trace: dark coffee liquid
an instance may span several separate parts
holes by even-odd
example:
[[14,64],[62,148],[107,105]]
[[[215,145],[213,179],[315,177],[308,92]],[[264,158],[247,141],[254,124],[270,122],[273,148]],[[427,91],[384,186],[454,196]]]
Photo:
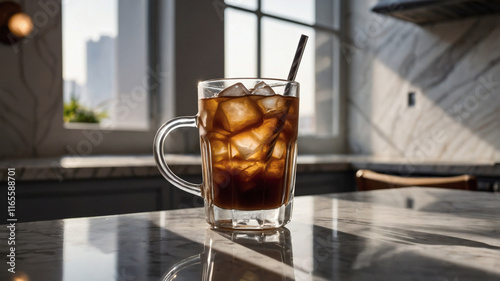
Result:
[[202,156],[203,160],[211,164],[204,168],[204,181],[205,189],[202,193],[208,202],[225,209],[250,210],[271,209],[279,207],[288,202],[291,185],[293,185],[295,160],[293,156],[296,148],[299,99],[294,97],[286,97],[278,95],[267,96],[253,95],[246,96],[209,98],[200,100],[199,109],[199,116]]

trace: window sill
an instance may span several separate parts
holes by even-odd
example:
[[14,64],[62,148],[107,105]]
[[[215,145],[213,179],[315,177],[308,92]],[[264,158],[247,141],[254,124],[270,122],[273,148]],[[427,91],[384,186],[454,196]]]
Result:
[[137,126],[126,126],[120,125],[122,126],[108,124],[96,123],[77,123],[79,122],[72,123],[68,122],[64,122],[62,126],[66,129],[73,130],[84,130],[107,131],[122,131],[126,132],[130,131],[135,132],[146,132],[150,131],[150,129],[145,127]]
[[[72,157],[33,159],[7,160],[0,161],[0,167],[3,171],[8,168],[16,168],[16,180],[25,181],[40,181],[44,180],[59,181],[70,180],[160,176],[152,155],[138,155],[122,156],[102,155],[104,156]],[[354,171],[358,169],[368,169],[390,171],[396,174],[406,175],[417,174],[462,174],[467,173],[479,176],[491,176],[496,177],[500,176],[500,163],[484,162],[458,162],[430,161],[415,163],[409,163],[406,159],[396,158],[386,158],[356,155],[299,155],[297,173],[337,172]],[[199,156],[191,155],[175,155],[171,154],[166,156],[169,166],[174,173],[181,175],[201,175],[201,160]],[[6,173],[1,173],[0,182],[6,181]]]

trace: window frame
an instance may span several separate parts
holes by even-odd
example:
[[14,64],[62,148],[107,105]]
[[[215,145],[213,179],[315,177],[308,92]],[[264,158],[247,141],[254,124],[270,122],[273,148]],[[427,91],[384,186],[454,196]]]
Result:
[[[205,4],[203,0],[192,1],[190,5],[184,1],[164,0],[162,1],[148,1],[148,45],[149,67],[167,73],[166,78],[159,86],[149,91],[150,105],[150,125],[147,131],[106,130],[94,131],[82,130],[81,132],[87,139],[80,140],[84,145],[93,144],[87,137],[93,133],[104,135],[109,143],[99,146],[89,154],[132,154],[149,153],[152,148],[152,144],[144,139],[152,140],[157,130],[162,123],[176,116],[195,115],[197,111],[196,83],[184,83],[184,81],[191,80],[196,76],[197,81],[219,77],[223,77],[224,55],[214,55],[215,61],[221,61],[222,69],[215,70],[207,69],[202,77],[188,73],[191,69],[184,63],[186,55],[180,52],[186,48],[194,52],[194,48],[185,43],[193,40],[186,40],[182,34],[191,34],[193,28],[199,28],[200,22],[207,25],[206,28],[224,36],[223,23],[223,17],[219,23],[202,19],[197,23],[182,20],[178,15],[196,7],[201,10],[200,5],[208,6],[213,12],[205,16],[214,17],[216,12],[220,17],[221,13],[211,3]],[[348,153],[346,120],[347,119],[345,106],[346,102],[345,90],[346,86],[345,75],[346,62],[338,51],[337,58],[339,63],[338,78],[339,82],[337,100],[338,134],[333,136],[325,136],[303,135],[299,136],[298,144],[299,154],[321,154]],[[262,12],[261,0],[257,0],[258,4],[256,11],[224,3],[222,15],[227,7],[257,15],[257,36],[258,40],[257,57],[257,71],[259,77],[261,72],[262,46],[262,18],[266,17],[312,28],[319,31],[327,32],[337,37],[339,44],[339,48],[345,37],[345,23],[344,8],[346,4],[344,0],[339,0],[339,14],[338,29],[330,28],[317,24],[309,24]],[[172,135],[172,140],[167,142],[166,150],[170,153],[181,153],[194,154],[199,153],[199,147],[196,129]],[[66,151],[72,154],[82,155],[77,143],[75,149]],[[124,139],[128,139],[128,145],[123,144]],[[194,93],[189,96],[185,96],[185,92]],[[219,49],[223,49],[224,41]],[[197,52],[204,52],[202,48]]]
[[[149,153],[152,149],[152,142],[160,121],[159,113],[165,111],[161,108],[164,103],[171,103],[172,95],[172,88],[166,87],[172,83],[171,79],[167,76],[165,81],[161,81],[163,72],[171,71],[169,64],[163,65],[158,63],[159,59],[159,32],[162,28],[159,21],[160,5],[157,1],[146,1],[146,34],[146,58],[148,73],[144,73],[144,81],[143,86],[146,91],[148,100],[148,129],[142,130],[106,127],[102,124],[74,123],[67,123],[62,120],[62,109],[60,119],[54,122],[55,128],[51,133],[55,136],[50,138],[40,149],[52,155],[80,156],[114,154],[140,154]],[[62,62],[62,14],[65,8],[62,5],[60,17],[61,57]],[[160,102],[160,94],[165,91],[165,98],[170,101]],[[176,152],[175,146],[168,149]],[[63,95],[61,86],[61,102]],[[165,36],[172,36],[170,33]],[[62,80],[62,70],[60,79]]]
[[347,136],[347,113],[345,107],[347,97],[345,96],[347,83],[345,78],[346,68],[346,61],[342,58],[340,49],[342,42],[345,42],[345,29],[346,23],[344,10],[347,4],[344,0],[338,0],[338,28],[332,27],[328,27],[316,23],[312,24],[302,22],[292,19],[267,13],[262,11],[262,0],[257,0],[257,6],[255,10],[226,3],[224,5],[224,9],[229,8],[253,14],[257,17],[257,77],[261,77],[262,65],[262,21],[264,17],[272,19],[302,26],[312,28],[316,31],[326,32],[336,37],[338,41],[338,51],[335,59],[338,59],[338,77],[332,78],[339,82],[337,87],[338,95],[332,94],[337,102],[336,109],[336,115],[338,119],[336,131],[336,135],[327,136],[309,135],[299,135],[298,140],[298,154],[348,153]]
[[[75,129],[66,129],[62,118],[63,106],[62,47],[62,15],[60,6],[52,9],[50,15],[36,2],[25,3],[26,12],[30,15],[46,15],[46,21],[36,25],[38,31],[30,38],[14,48],[2,50],[12,67],[12,73],[22,73],[23,77],[10,80],[4,88],[14,93],[19,92],[17,97],[26,98],[26,103],[15,107],[18,115],[8,115],[9,128],[17,132],[4,141],[3,157],[12,158],[33,158],[69,156],[151,154],[154,135],[163,122],[177,116],[191,116],[197,114],[198,107],[196,87],[198,81],[224,77],[224,35],[223,8],[210,1],[200,0],[181,1],[169,0],[148,1],[148,36],[151,40],[149,46],[149,66],[165,74],[165,80],[157,87],[149,90],[151,123],[148,131],[107,130],[101,127],[83,125]],[[317,154],[345,152],[345,108],[342,99],[339,104],[341,129],[338,138],[299,137],[299,154]],[[199,143],[197,130],[190,130],[173,136],[167,141],[166,152],[171,153],[199,154]],[[43,43],[44,50],[51,53],[49,68],[37,49],[39,43]],[[340,60],[340,93],[344,93],[343,68],[344,60]],[[28,70],[22,64],[26,57],[32,58],[32,64]],[[193,15],[188,20],[180,15]],[[339,40],[343,40],[342,31]],[[9,103],[15,99],[9,97]],[[16,116],[28,116],[20,119]],[[341,7],[346,6],[342,0]]]
[[[205,41],[204,35],[208,29],[213,28],[215,33],[223,34],[223,27],[216,25],[221,22],[211,4],[201,0],[189,1],[160,0],[162,1],[148,1],[148,65],[150,70],[157,71],[152,75],[148,73],[148,81],[153,79],[155,74],[162,77],[157,86],[148,88],[150,111],[150,125],[148,129],[143,131],[118,129],[110,130],[98,125],[86,124],[73,124],[74,129],[63,128],[64,138],[68,143],[64,145],[64,152],[60,153],[60,145],[58,154],[76,156],[114,154],[152,154],[152,142],[158,128],[166,121],[177,116],[196,115],[198,107],[196,86],[198,81],[223,76],[223,67],[199,67],[193,72],[192,62],[205,60],[207,55],[206,48],[201,43]],[[166,143],[166,153],[173,153],[194,154],[199,153],[199,144],[196,130],[182,131],[172,133]],[[203,7],[194,11],[200,13],[195,20],[187,20],[177,15],[193,11],[193,6]],[[224,56],[215,54],[209,57],[222,62]],[[223,53],[223,47],[210,43],[212,49],[219,50]],[[202,13],[203,8],[210,8],[213,12],[209,14]],[[214,36],[213,42],[221,41],[220,37]],[[65,127],[61,120],[60,127]],[[192,37],[183,36],[190,33]]]

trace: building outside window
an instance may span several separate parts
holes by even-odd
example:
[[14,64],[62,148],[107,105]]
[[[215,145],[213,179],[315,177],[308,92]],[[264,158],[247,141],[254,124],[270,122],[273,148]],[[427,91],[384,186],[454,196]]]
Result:
[[[131,130],[148,130],[150,125],[149,98],[148,89],[142,85],[148,74],[148,28],[147,24],[148,10],[148,0],[91,0],[87,1],[69,0],[64,0],[62,4],[63,9],[62,17],[64,100],[66,106],[73,100],[77,102],[78,106],[86,111],[71,119],[67,118],[66,128],[74,128],[79,126],[71,126],[75,122],[88,122],[88,115],[96,114],[98,120],[89,120],[100,123],[100,128]],[[72,113],[65,111],[66,116]],[[128,107],[125,111],[124,106]]]

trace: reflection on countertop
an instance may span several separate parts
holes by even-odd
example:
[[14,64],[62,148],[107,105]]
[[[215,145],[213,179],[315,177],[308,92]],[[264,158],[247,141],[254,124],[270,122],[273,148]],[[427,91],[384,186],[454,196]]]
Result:
[[[427,188],[403,188],[399,189],[302,197],[296,198],[292,222],[284,228],[264,233],[257,232],[251,233],[208,230],[202,208],[101,217],[22,223],[16,225],[16,270],[38,280],[166,280],[176,268],[183,268],[175,280],[445,280],[500,280],[500,194]],[[12,276],[8,271],[1,271],[0,280],[9,280]]]
[[214,231],[207,227],[205,233],[204,249],[202,253],[183,259],[172,266],[162,277],[161,281],[219,280],[294,280],[293,250],[290,231],[286,228],[264,231],[241,231],[235,232],[227,230]]

